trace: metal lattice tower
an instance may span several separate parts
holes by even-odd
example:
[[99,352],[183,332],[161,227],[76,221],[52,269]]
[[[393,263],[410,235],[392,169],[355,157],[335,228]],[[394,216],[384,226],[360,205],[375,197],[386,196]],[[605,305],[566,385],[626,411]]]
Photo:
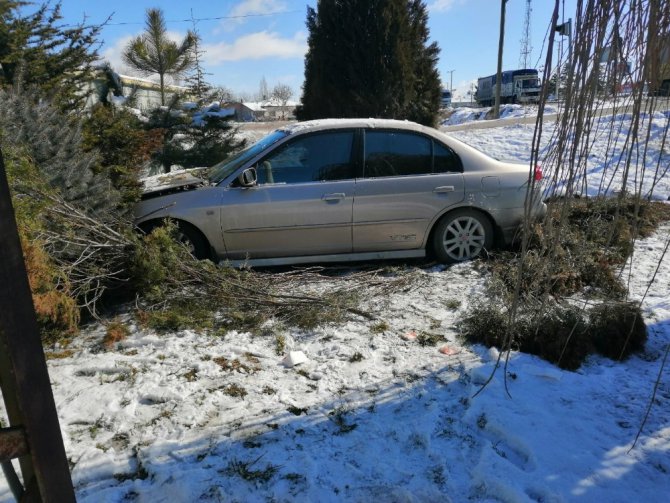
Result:
[[532,50],[531,39],[531,15],[532,9],[531,4],[531,0],[526,0],[526,8],[523,32],[521,41],[519,68],[529,68]]

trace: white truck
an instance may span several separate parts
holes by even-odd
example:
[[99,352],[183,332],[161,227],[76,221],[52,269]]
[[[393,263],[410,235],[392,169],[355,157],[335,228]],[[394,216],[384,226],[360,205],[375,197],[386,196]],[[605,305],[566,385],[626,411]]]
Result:
[[[538,103],[541,91],[541,85],[537,70],[533,69],[520,69],[502,72],[500,96],[500,103],[519,103],[523,104],[528,103]],[[478,79],[478,86],[476,94],[476,101],[483,106],[492,106],[495,102],[496,74]]]

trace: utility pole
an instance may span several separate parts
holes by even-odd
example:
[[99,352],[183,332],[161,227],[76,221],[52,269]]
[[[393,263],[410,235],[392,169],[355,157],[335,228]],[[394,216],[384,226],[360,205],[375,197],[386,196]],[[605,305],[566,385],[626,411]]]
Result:
[[504,41],[505,11],[506,3],[509,0],[501,0],[500,34],[499,40],[498,59],[495,95],[495,103],[493,116],[494,120],[499,118],[500,108],[500,96],[502,72],[502,61]]
[[453,73],[455,70],[453,69],[446,72],[450,74],[450,89],[449,87],[450,92],[452,95],[452,100],[453,98]]

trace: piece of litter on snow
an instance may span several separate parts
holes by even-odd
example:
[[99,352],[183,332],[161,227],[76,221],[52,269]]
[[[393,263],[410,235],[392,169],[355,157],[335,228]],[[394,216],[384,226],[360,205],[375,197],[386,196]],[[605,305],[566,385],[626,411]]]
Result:
[[455,349],[447,345],[443,346],[439,349],[440,354],[441,353],[447,355],[454,355],[459,353],[460,351],[459,349]]
[[404,339],[408,341],[412,341],[416,339],[417,337],[416,331],[412,330],[401,336]]
[[282,362],[285,367],[291,368],[304,362],[309,361],[305,354],[301,351],[290,351],[285,357]]

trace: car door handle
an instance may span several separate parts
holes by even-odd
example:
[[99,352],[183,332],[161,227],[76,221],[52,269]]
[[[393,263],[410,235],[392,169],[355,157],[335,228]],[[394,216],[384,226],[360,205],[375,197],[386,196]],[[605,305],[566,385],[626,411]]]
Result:
[[345,198],[345,193],[331,193],[329,194],[325,194],[322,196],[322,200],[327,201],[336,201],[341,200]]
[[438,186],[433,189],[434,194],[435,193],[444,193],[456,191],[454,186]]

